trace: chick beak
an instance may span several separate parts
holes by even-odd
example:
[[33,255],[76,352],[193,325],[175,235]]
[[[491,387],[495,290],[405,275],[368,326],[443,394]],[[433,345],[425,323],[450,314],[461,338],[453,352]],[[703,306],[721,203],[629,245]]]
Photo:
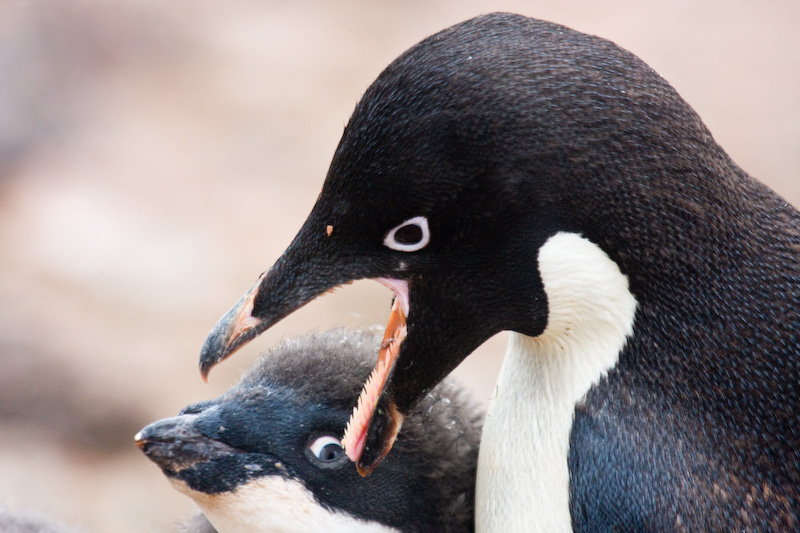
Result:
[[134,439],[135,443],[149,459],[155,463],[168,475],[174,475],[181,471],[220,456],[229,455],[236,451],[228,445],[205,436],[195,425],[197,415],[185,414],[171,418],[160,420],[147,426],[137,433]]

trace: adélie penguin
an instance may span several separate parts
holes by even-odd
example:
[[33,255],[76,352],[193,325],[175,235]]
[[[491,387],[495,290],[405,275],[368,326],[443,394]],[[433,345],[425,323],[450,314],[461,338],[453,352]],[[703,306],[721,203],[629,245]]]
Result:
[[698,116],[665,80],[632,54],[603,39],[513,14],[491,14],[463,22],[421,41],[390,64],[364,94],[347,125],[314,208],[289,248],[214,328],[200,354],[202,374],[246,342],[316,296],[353,279],[376,279],[397,295],[375,379],[369,382],[345,437],[346,449],[364,475],[372,471],[389,451],[403,421],[424,395],[480,344],[502,329],[513,332],[483,433],[478,470],[476,529],[483,531],[795,530],[800,522],[800,213],[767,187],[744,173],[715,141]]
[[[338,330],[288,340],[255,363],[237,385],[218,398],[186,407],[179,416],[157,421],[136,434],[136,442],[149,459],[158,465],[176,489],[192,498],[219,533],[250,532],[445,532],[458,533],[474,531],[474,490],[482,414],[464,390],[446,381],[425,396],[409,416],[395,443],[395,451],[375,474],[363,480],[343,451],[340,440],[363,383],[369,377],[381,339],[373,333]],[[206,531],[201,516],[190,525],[191,531]]]

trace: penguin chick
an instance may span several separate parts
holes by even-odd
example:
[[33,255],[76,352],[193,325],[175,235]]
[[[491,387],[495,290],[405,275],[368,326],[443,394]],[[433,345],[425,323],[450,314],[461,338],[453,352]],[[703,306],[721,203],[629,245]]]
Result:
[[336,331],[289,340],[257,361],[239,383],[219,398],[186,407],[178,416],[154,422],[136,435],[136,442],[149,459],[158,465],[176,489],[192,498],[220,533],[239,531],[283,531],[376,532],[380,531],[449,532],[473,530],[474,490],[482,413],[469,401],[466,394],[452,383],[444,383],[431,391],[408,418],[395,443],[395,451],[380,470],[367,479],[361,478],[344,452],[340,440],[363,383],[369,377],[380,338],[364,332]]

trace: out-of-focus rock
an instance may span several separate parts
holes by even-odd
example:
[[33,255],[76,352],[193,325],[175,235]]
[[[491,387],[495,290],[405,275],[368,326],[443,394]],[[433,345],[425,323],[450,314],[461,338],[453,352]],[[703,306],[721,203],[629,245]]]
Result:
[[148,412],[128,394],[110,395],[102,384],[87,382],[80,374],[80,369],[68,365],[63,358],[39,351],[37,347],[8,344],[0,340],[0,428],[15,425],[17,430],[25,430],[36,438],[58,443],[83,454],[116,453],[127,450],[131,442],[131,428],[147,422]]

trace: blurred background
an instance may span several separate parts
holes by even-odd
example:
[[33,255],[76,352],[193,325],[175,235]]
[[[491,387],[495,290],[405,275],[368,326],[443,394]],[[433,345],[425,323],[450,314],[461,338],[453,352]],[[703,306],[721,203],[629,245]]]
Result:
[[[61,2],[0,0],[0,507],[39,511],[89,532],[173,531],[194,508],[134,446],[132,437],[143,425],[226,390],[259,352],[290,335],[339,326],[361,327],[386,323],[391,295],[375,282],[359,282],[312,303],[279,324],[212,373],[209,384],[202,383],[197,368],[198,352],[210,328],[287,246],[312,206],[347,118],[365,88],[393,58],[425,36],[480,13],[503,9],[546,19],[610,39],[639,55],[677,88],[740,166],[800,206],[800,3],[795,1],[677,0],[670,3],[436,0],[402,2],[356,1],[323,2],[99,0]],[[482,402],[489,398],[505,340],[503,334],[488,343],[456,372]]]

